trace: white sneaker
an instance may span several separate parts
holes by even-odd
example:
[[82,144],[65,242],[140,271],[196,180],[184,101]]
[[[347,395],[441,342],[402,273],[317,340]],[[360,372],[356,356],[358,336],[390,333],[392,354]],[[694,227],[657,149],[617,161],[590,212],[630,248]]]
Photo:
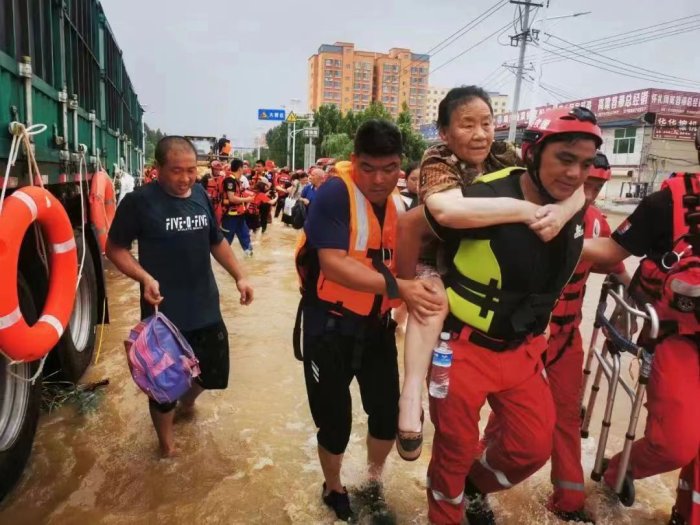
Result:
[[245,251],[246,256],[251,257],[253,257],[253,250],[251,249]]

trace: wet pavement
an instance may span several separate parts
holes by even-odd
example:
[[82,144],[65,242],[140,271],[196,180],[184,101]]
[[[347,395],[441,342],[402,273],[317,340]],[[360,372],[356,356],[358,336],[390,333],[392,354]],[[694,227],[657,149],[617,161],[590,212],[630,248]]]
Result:
[[[0,524],[193,524],[300,524],[333,523],[332,515],[320,501],[322,477],[316,454],[315,431],[308,409],[301,364],[292,357],[291,334],[299,295],[292,255],[298,233],[276,223],[256,246],[254,259],[243,259],[257,292],[255,302],[249,308],[240,307],[234,281],[218,266],[215,271],[220,288],[223,314],[229,330],[231,349],[231,376],[229,390],[202,394],[194,421],[177,424],[176,433],[180,456],[168,461],[158,461],[156,441],[148,414],[146,398],[130,378],[122,341],[139,318],[138,286],[110,266],[106,270],[112,323],[106,327],[99,362],[89,370],[83,382],[111,379],[97,412],[81,416],[70,405],[42,417],[33,454],[22,481],[0,506]],[[675,497],[675,473],[636,482],[637,502],[631,510],[611,505],[595,483],[586,479],[587,507],[601,524],[649,525],[666,523]],[[405,463],[392,451],[385,474],[386,499],[398,523],[426,524],[425,478],[433,432],[428,422],[423,456],[414,463]],[[548,465],[525,483],[491,498],[500,525],[560,523],[543,508],[550,491]],[[342,474],[348,487],[358,487],[364,479],[366,420],[354,386],[354,426]],[[584,341],[588,341],[602,277],[594,276],[589,283],[585,306]],[[628,405],[620,396],[608,448],[612,453],[621,447]],[[593,464],[602,406],[598,405],[589,437],[583,444],[584,465],[587,479]]]

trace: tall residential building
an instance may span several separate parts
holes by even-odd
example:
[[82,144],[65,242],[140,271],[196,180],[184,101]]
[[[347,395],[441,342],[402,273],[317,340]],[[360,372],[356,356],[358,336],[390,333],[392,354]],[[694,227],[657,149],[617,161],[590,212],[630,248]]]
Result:
[[[424,117],[420,124],[427,125],[436,123],[438,115],[438,109],[439,103],[443,100],[447,93],[452,88],[448,88],[433,86],[429,86],[426,101],[426,105],[424,113]],[[491,98],[494,114],[506,113],[509,109],[508,107],[509,99],[508,95],[495,92],[488,92]]]
[[373,101],[380,102],[396,117],[401,110],[403,103],[407,104],[416,124],[424,119],[425,98],[428,91],[429,55],[416,54],[407,49],[393,48],[386,53],[355,50],[353,43],[336,42],[332,45],[324,44],[319,47],[318,52],[309,58],[309,109],[313,111],[323,104],[335,104],[342,112],[363,110]]

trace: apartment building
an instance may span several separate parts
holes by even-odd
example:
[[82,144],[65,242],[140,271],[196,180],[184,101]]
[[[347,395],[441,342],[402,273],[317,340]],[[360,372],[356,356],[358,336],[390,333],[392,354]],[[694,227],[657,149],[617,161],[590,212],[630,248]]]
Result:
[[[423,113],[424,117],[420,124],[425,126],[436,123],[438,115],[438,108],[439,104],[444,98],[451,88],[434,86],[429,86],[426,99],[426,105]],[[509,96],[505,94],[501,94],[497,92],[488,92],[491,98],[494,114],[500,114],[508,111]]]
[[331,45],[325,43],[319,47],[318,52],[309,58],[309,69],[308,90],[309,110],[313,111],[323,104],[334,104],[343,112],[364,110],[373,101],[381,102],[396,118],[405,101],[417,125],[425,118],[425,103],[428,90],[429,64],[429,56],[413,53],[408,49],[394,47],[386,53],[356,50],[353,43],[337,42]]

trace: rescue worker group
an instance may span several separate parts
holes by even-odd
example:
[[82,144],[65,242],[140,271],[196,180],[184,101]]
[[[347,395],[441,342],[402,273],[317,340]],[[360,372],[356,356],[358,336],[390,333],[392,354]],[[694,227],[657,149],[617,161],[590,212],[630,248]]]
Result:
[[[580,437],[584,353],[580,328],[586,280],[591,272],[607,274],[609,281],[622,284],[636,304],[651,303],[659,314],[661,334],[652,340],[645,325],[638,340],[654,357],[647,387],[647,418],[643,436],[634,442],[628,461],[616,455],[604,461],[601,485],[613,501],[632,506],[635,480],[682,468],[669,523],[700,525],[700,357],[699,340],[700,254],[700,173],[674,173],[613,232],[594,202],[611,175],[595,114],[585,107],[547,109],[524,131],[521,148],[494,140],[493,111],[488,93],[475,85],[453,88],[439,104],[438,126],[441,143],[426,150],[421,163],[402,169],[402,135],[394,123],[370,119],[357,130],[351,159],[294,172],[259,159],[253,167],[222,150],[201,185],[197,181],[196,149],[185,137],[167,136],[158,143],[152,182],[127,195],[119,206],[109,234],[107,255],[117,268],[141,284],[143,318],[157,306],[182,331],[200,362],[201,374],[180,401],[166,405],[148,402],[163,457],[176,453],[172,424],[176,414],[191,415],[197,398],[205,389],[223,389],[228,385],[229,349],[209,254],[235,279],[243,306],[252,303],[254,290],[230,246],[236,237],[245,255],[253,256],[253,243],[278,216],[287,227],[300,229],[295,258],[301,292],[293,338],[294,355],[302,362],[311,415],[317,429],[318,456],[323,474],[321,499],[340,520],[353,521],[358,517],[341,477],[342,460],[350,437],[352,420],[350,383],[356,378],[368,419],[366,488],[376,501],[384,502],[382,471],[393,446],[404,460],[413,461],[422,453],[424,420],[429,419],[435,430],[427,476],[428,519],[433,524],[497,524],[487,494],[511,488],[536,473],[550,458],[552,490],[546,508],[561,520],[594,523],[596,517],[586,508]],[[405,323],[404,372],[400,381],[395,331]],[[487,401],[492,411],[483,435],[479,431],[480,411]],[[623,261],[632,255],[644,259],[632,277]],[[429,413],[423,411],[423,389],[429,382]],[[626,468],[621,491],[613,488],[619,472]],[[138,240],[138,260],[128,250]],[[700,158],[700,134],[695,141]]]

